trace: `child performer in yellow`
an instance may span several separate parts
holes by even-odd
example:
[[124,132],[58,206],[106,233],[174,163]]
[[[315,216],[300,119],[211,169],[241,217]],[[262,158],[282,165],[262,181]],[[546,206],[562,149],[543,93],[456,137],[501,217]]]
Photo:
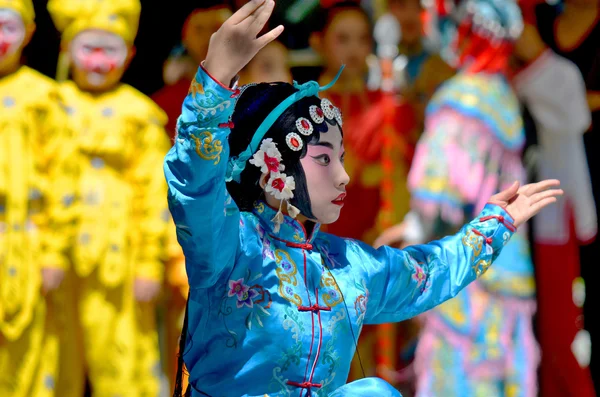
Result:
[[57,86],[52,80],[21,64],[21,54],[35,31],[33,6],[31,0],[0,0],[0,397],[50,397],[55,395],[55,381],[58,365],[58,338],[52,312],[53,291],[61,284],[67,264],[66,251],[69,236],[68,229],[74,197],[70,166],[65,114],[59,104]]
[[[62,90],[70,123],[77,136],[73,141],[78,150],[79,188],[81,193],[80,214],[73,256],[76,285],[73,289],[83,340],[85,366],[71,354],[64,361],[66,379],[59,384],[60,396],[80,396],[83,383],[82,368],[86,368],[94,396],[156,396],[159,391],[160,362],[154,303],[162,283],[167,228],[170,224],[165,197],[166,189],[162,175],[161,162],[170,145],[164,129],[167,117],[151,100],[130,86],[119,83],[134,53],[133,43],[137,32],[141,5],[138,0],[49,0],[48,8],[57,28],[62,32],[61,54],[58,75],[65,78],[70,70],[72,80],[64,83]],[[65,348],[73,345],[66,339]]]

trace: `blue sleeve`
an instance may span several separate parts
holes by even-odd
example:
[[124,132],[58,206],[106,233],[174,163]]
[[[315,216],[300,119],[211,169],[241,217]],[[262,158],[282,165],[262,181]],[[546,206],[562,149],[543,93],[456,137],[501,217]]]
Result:
[[168,197],[169,207],[176,225],[177,237],[185,255],[188,279],[191,289],[210,287],[216,283],[221,275],[230,272],[233,267],[239,243],[239,227],[240,215],[239,210],[226,189],[225,177],[229,155],[228,136],[230,132],[230,118],[234,108],[236,93],[213,79],[201,66],[192,82],[182,106],[182,113],[177,122],[177,133],[174,145],[166,156],[164,164],[165,175],[168,185]]
[[428,244],[409,247],[403,250],[385,247],[376,250],[364,247],[370,258],[362,263],[369,282],[369,296],[365,323],[375,324],[401,321],[413,317],[434,307],[457,295],[463,288],[486,272],[515,231],[513,220],[507,212],[498,206],[487,204],[478,218],[465,226],[455,235]]

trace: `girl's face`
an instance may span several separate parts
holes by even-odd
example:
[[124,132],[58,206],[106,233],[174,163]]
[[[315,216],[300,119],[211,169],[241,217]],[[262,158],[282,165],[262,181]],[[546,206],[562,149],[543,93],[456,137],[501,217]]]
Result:
[[422,29],[421,14],[422,10],[420,0],[394,0],[389,3],[390,12],[396,17],[401,27],[402,39],[403,44],[413,45],[419,42],[422,36]]
[[194,61],[198,64],[203,61],[206,57],[211,36],[216,32],[225,21],[231,16],[231,12],[226,8],[217,8],[213,9],[196,11],[189,15],[185,23],[182,34],[183,44]]
[[119,82],[124,72],[131,53],[129,48],[123,39],[117,35],[109,32],[98,30],[87,30],[77,35],[71,43],[70,52],[73,63],[73,79],[80,88],[84,90],[99,91],[110,89]]
[[339,11],[332,19],[326,28],[322,38],[322,54],[328,67],[337,71],[342,64],[346,65],[344,74],[356,77],[362,77],[367,71],[367,58],[372,51],[372,34],[368,23],[365,16],[361,12],[354,10],[347,10],[345,11]]
[[292,78],[288,63],[288,58],[287,49],[280,43],[275,41],[262,48],[258,53],[240,74],[240,84],[244,84],[264,82],[285,82],[292,83]]
[[329,130],[325,133],[321,133],[319,143],[312,145],[308,145],[306,156],[300,161],[304,171],[313,214],[318,222],[322,224],[331,224],[339,218],[344,202],[346,186],[350,179],[344,168],[344,151],[342,135],[338,126],[329,126]]
[[14,63],[19,61],[20,55],[24,45],[26,36],[26,28],[22,19],[16,12],[8,9],[0,9],[0,69],[4,69]]

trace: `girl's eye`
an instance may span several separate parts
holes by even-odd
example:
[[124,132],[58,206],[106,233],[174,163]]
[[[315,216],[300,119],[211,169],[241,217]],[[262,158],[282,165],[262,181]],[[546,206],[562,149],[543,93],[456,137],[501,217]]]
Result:
[[322,155],[320,155],[312,158],[314,159],[319,163],[324,166],[325,166],[329,165],[330,161],[331,161],[329,155],[325,154]]
[[344,164],[345,160],[345,155],[347,154],[343,153],[340,158],[341,163]]

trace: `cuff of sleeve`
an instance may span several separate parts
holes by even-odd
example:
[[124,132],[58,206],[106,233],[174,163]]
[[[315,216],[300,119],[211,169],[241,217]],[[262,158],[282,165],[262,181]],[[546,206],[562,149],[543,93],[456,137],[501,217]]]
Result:
[[41,257],[41,263],[43,268],[60,269],[65,270],[69,267],[69,263],[66,257],[60,254],[54,253],[44,253]]
[[135,277],[137,278],[162,282],[164,275],[164,265],[159,261],[149,261],[145,262],[138,262],[136,266],[135,273]]
[[476,219],[470,224],[473,228],[473,232],[483,237],[487,246],[492,248],[495,257],[508,242],[512,236],[517,230],[515,226],[513,217],[504,209],[497,205],[488,203]]
[[208,77],[209,81],[220,88],[220,90],[225,91],[233,97],[239,95],[239,91],[237,87],[237,84],[239,80],[239,76],[237,76],[230,82],[228,86],[219,81],[214,77],[206,70],[204,66],[204,62],[202,62],[200,66],[196,75],[197,82],[203,81],[201,82],[206,82],[207,79],[202,77]]

